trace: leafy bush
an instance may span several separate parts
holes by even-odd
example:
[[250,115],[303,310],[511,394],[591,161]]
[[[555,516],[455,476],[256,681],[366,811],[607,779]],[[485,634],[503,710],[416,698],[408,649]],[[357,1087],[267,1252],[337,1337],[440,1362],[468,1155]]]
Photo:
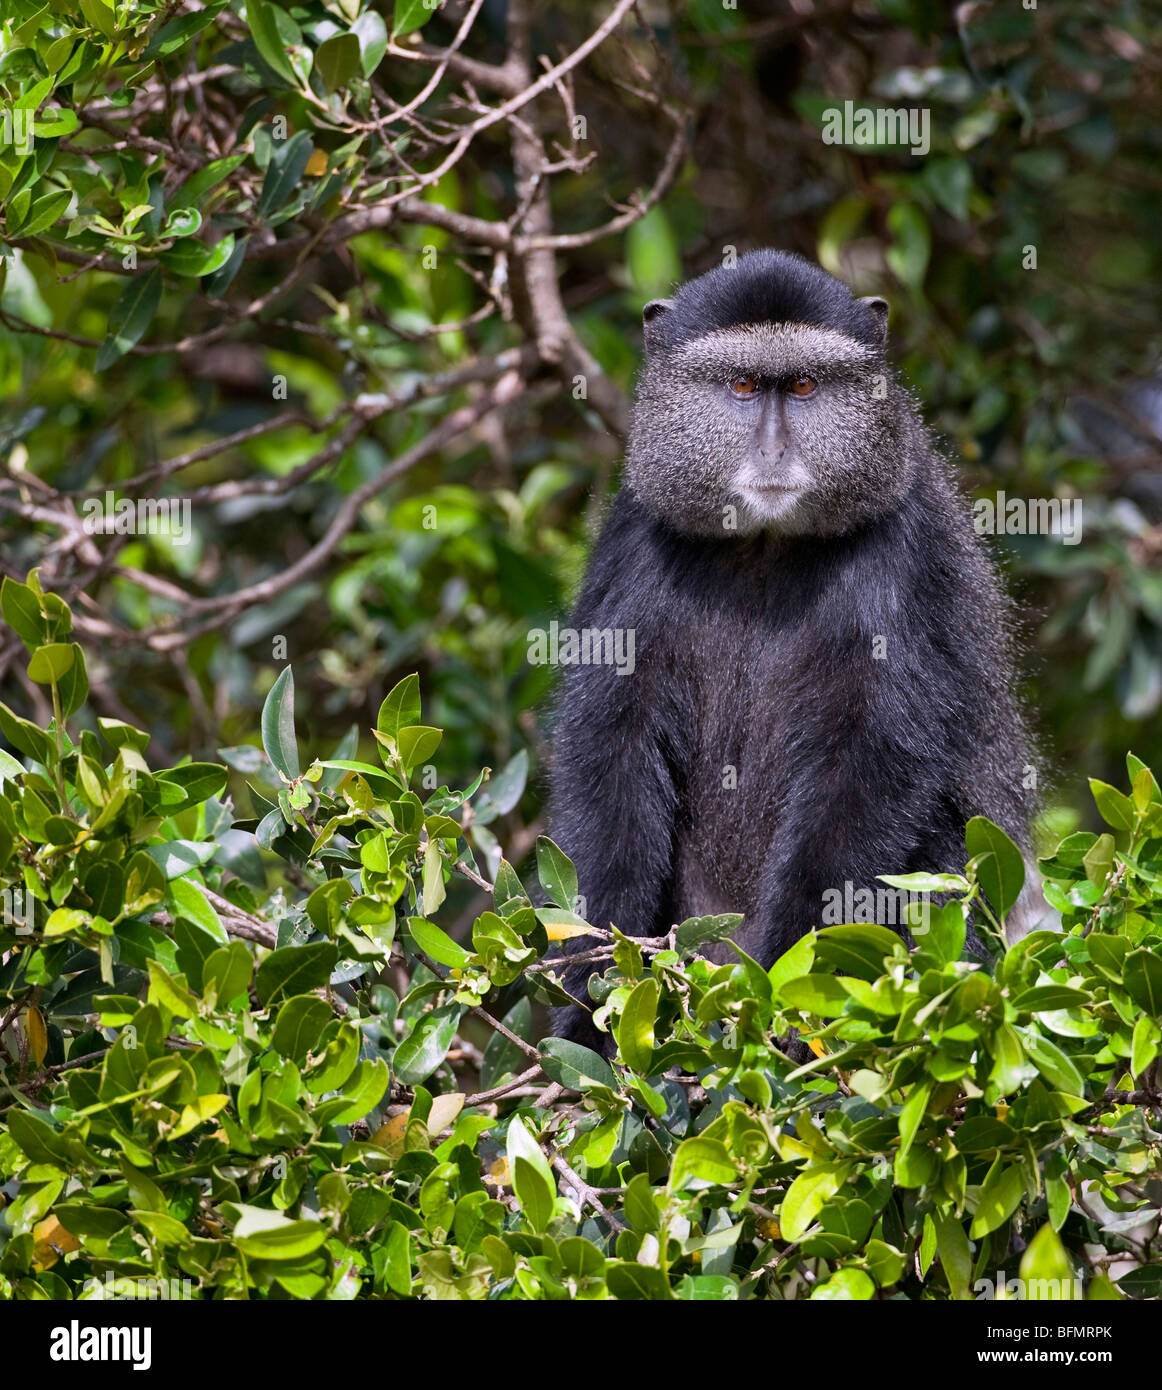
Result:
[[[699,953],[738,924],[731,916],[686,921],[661,939],[632,939],[579,918],[573,866],[548,838],[536,847],[543,894],[529,890],[477,832],[520,787],[521,766],[462,791],[425,785],[441,732],[422,725],[418,681],[409,676],[383,701],[374,735],[378,762],[359,760],[355,747],[307,763],[296,743],[290,669],[273,684],[262,715],[262,748],[224,750],[249,775],[255,818],[235,821],[225,766],[198,762],[151,770],[145,732],[110,719],[71,735],[86,695],[85,663],[65,604],[41,590],[35,572],[0,593],[5,618],[29,649],[28,676],[50,691],[55,717],[44,730],[0,705],[0,732],[25,761],[1,753],[0,1101],[0,1297],[99,1298],[135,1279],[183,1279],[192,1298],[970,1299],[986,1279],[1083,1280],[1087,1298],[1152,1297],[1162,1285],[1157,1069],[1162,1017],[1162,794],[1151,770],[1129,757],[1130,794],[1094,783],[1097,806],[1113,833],[1069,835],[1044,865],[1062,927],[1004,946],[1004,918],[1022,886],[1022,857],[995,825],[972,822],[965,875],[894,877],[892,885],[940,895],[912,951],[894,931],[866,922],[829,927],[804,938],[767,971],[735,947],[735,963],[714,964]],[[563,1000],[553,943],[591,937],[598,1018],[617,1044],[613,1062],[562,1039],[533,1042],[536,1004]],[[435,923],[457,878],[492,896],[466,933]],[[970,914],[990,963],[962,958]],[[814,1054],[802,1065],[786,1053],[792,1027]]]

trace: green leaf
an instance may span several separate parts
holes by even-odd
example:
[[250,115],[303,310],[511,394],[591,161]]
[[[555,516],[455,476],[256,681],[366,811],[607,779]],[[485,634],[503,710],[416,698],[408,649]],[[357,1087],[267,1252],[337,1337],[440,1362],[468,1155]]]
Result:
[[211,23],[225,5],[224,0],[212,0],[204,8],[196,12],[184,15],[172,20],[153,33],[142,57],[145,61],[168,55],[188,46],[192,38]]
[[600,1055],[581,1045],[563,1038],[547,1038],[539,1044],[543,1069],[550,1079],[572,1090],[583,1092],[595,1084],[617,1090],[617,1080],[611,1067]]
[[441,730],[420,725],[414,725],[401,728],[397,740],[400,757],[406,769],[428,762],[442,741],[443,735]]
[[555,1189],[555,1182],[550,1164],[525,1122],[520,1116],[516,1115],[510,1121],[507,1129],[506,1152],[510,1165],[518,1158],[524,1159],[535,1170],[550,1187]]
[[351,27],[360,44],[362,73],[369,78],[381,62],[386,50],[388,38],[386,26],[381,16],[373,10],[367,10],[356,19]]
[[839,978],[816,974],[789,979],[779,988],[778,998],[781,1005],[796,1009],[803,1013],[824,1017],[836,1017],[843,1013],[850,993]]
[[921,289],[925,278],[931,251],[931,235],[925,212],[915,203],[895,202],[887,214],[887,225],[893,237],[892,243],[885,251],[885,260],[892,271],[904,284],[917,291]]
[[694,953],[699,946],[727,939],[735,932],[743,920],[742,914],[719,914],[687,919],[678,926],[675,936],[675,948],[684,958]]
[[[491,1089],[498,1084],[503,1076],[527,1069],[526,1054],[500,1032],[494,1032],[485,1047],[481,1081],[482,1089]],[[518,1037],[527,1040],[532,1030],[531,1003],[525,996],[517,1001],[502,1020],[508,1030]]]
[[1001,1226],[1015,1211],[1025,1193],[1025,1184],[1020,1168],[1014,1165],[1001,1169],[998,1162],[989,1173],[982,1188],[978,1207],[970,1229],[970,1238],[976,1240]]
[[111,5],[107,4],[105,0],[80,0],[80,9],[88,23],[106,39],[112,39],[116,31],[117,27],[115,14]]
[[329,1233],[327,1228],[319,1222],[303,1220],[292,1220],[281,1212],[240,1204],[232,1204],[233,1209],[240,1213],[233,1235],[233,1244],[250,1259],[275,1261],[300,1260],[311,1254],[323,1244]]
[[810,1296],[811,1300],[867,1301],[875,1296],[875,1284],[871,1277],[861,1269],[849,1266],[839,1269],[828,1279],[814,1289]]
[[413,31],[421,27],[432,18],[438,7],[439,0],[395,0],[393,12],[392,29],[392,36],[397,37]]
[[625,1005],[617,1026],[618,1045],[626,1066],[644,1075],[649,1075],[654,1051],[654,1028],[660,991],[657,979],[651,975],[641,980],[634,988]]
[[287,45],[282,29],[290,19],[279,7],[264,0],[247,0],[247,18],[255,45],[260,55],[273,72],[294,88],[300,84],[286,54]]
[[1162,1031],[1153,1019],[1143,1016],[1137,1020],[1133,1030],[1131,1066],[1135,1075],[1142,1075],[1157,1058],[1162,1037]]
[[661,205],[656,205],[631,225],[626,236],[626,253],[629,279],[642,302],[668,295],[682,278],[682,267],[678,241],[669,219]]
[[777,995],[788,980],[805,976],[810,972],[814,959],[814,934],[808,934],[802,938],[780,956],[772,965],[768,971],[768,978]]
[[324,1102],[315,1113],[321,1124],[349,1125],[364,1118],[380,1103],[390,1084],[391,1076],[390,1068],[383,1058],[360,1061],[353,1075],[343,1084],[341,1096]]
[[1085,1096],[1085,1084],[1082,1074],[1071,1058],[1056,1044],[1033,1028],[1019,1028],[1018,1032],[1029,1057],[1053,1088],[1066,1094],[1081,1097]]
[[816,932],[816,957],[844,973],[874,982],[885,973],[885,959],[898,955],[902,957],[906,956],[906,949],[897,933],[884,926],[858,923],[827,927]]
[[210,161],[183,183],[169,199],[169,206],[173,209],[192,207],[210,191],[226,179],[245,160],[246,156],[239,154]]
[[536,853],[539,878],[542,886],[559,908],[571,911],[578,896],[578,880],[573,864],[554,842],[546,836],[539,836],[536,843]]
[[211,247],[200,241],[186,241],[161,253],[158,258],[166,268],[179,275],[195,278],[205,277],[215,273],[228,262],[235,248],[235,236],[233,232],[229,232]]
[[37,198],[32,202],[27,214],[17,227],[10,229],[10,235],[25,238],[36,236],[53,226],[64,213],[72,200],[72,192],[67,190],[49,192]]
[[1027,1062],[1018,1031],[1010,1024],[1002,1024],[996,1030],[993,1040],[994,1062],[989,1079],[994,1082],[1002,1095],[1014,1095],[1032,1078],[1033,1070]]
[[456,1033],[463,1010],[459,1004],[449,1004],[423,1015],[414,1026],[411,1032],[397,1047],[393,1059],[392,1066],[396,1079],[404,1085],[416,1085],[426,1080],[442,1063]]
[[226,946],[229,942],[229,938],[216,912],[196,883],[189,878],[176,878],[169,881],[167,889],[176,914],[185,917]]
[[1132,800],[1111,785],[1090,777],[1089,786],[1099,812],[1104,820],[1116,830],[1133,831],[1137,818]]
[[1087,881],[1100,887],[1105,885],[1112,872],[1115,854],[1115,841],[1112,835],[1104,832],[1094,843],[1082,859]]
[[83,706],[87,698],[89,688],[83,650],[77,645],[73,644],[73,661],[58,683],[62,715],[66,718]]
[[673,1295],[675,1299],[685,1301],[736,1301],[738,1297],[738,1284],[734,1279],[723,1275],[685,1275],[674,1288]]
[[1002,829],[986,818],[977,816],[969,820],[966,829],[966,844],[969,857],[974,858],[980,855],[992,855],[981,861],[977,871],[977,877],[995,913],[1003,918],[1017,901],[1024,883],[1025,873],[1023,857],[1019,849]]
[[623,1207],[625,1216],[633,1230],[643,1233],[655,1232],[659,1229],[660,1223],[658,1208],[648,1174],[643,1172],[635,1175],[626,1186],[623,1197]]
[[697,1183],[703,1186],[724,1186],[738,1181],[740,1176],[739,1167],[733,1160],[729,1151],[721,1140],[700,1136],[696,1136],[682,1141],[676,1150],[667,1186],[671,1192],[679,1192],[692,1183]]
[[668,1301],[673,1297],[666,1274],[657,1267],[629,1261],[621,1262],[612,1262],[607,1266],[606,1275],[607,1287],[614,1298],[620,1301]]
[[133,274],[110,312],[106,339],[98,350],[95,365],[96,371],[102,371],[126,353],[140,341],[151,325],[161,301],[162,283],[161,271],[155,267],[146,272]]
[[916,1133],[923,1118],[932,1093],[933,1085],[932,1081],[928,1081],[914,1085],[901,1109],[898,1121],[898,1129],[901,1141],[899,1151],[901,1156],[906,1154],[913,1143]]
[[155,960],[150,960],[148,964],[150,981],[147,1002],[160,1004],[176,1017],[182,1018],[196,1016],[198,1009],[197,999],[179,982],[172,977]]
[[319,75],[328,91],[334,92],[347,85],[353,77],[362,75],[361,49],[358,37],[352,33],[339,33],[331,36],[320,45],[315,56],[315,70]]
[[308,133],[300,131],[276,147],[268,166],[256,210],[260,218],[267,217],[285,204],[300,187],[306,167],[313,151],[313,141]]
[[1088,991],[1057,984],[1032,987],[1019,993],[1012,1000],[1013,1007],[1019,1012],[1041,1012],[1072,1008],[1090,1003],[1092,998]]
[[50,636],[41,608],[41,601],[29,586],[5,576],[0,584],[0,608],[6,621],[30,651],[46,641]]
[[1024,1295],[1026,1299],[1036,1300],[1072,1298],[1075,1274],[1072,1263],[1060,1239],[1051,1225],[1044,1225],[1033,1237],[1022,1256],[1019,1268],[1019,1276],[1024,1282]]
[[331,941],[281,947],[272,952],[259,965],[256,977],[256,989],[261,1003],[265,1006],[293,993],[301,993],[327,985],[339,955],[338,949]]
[[147,845],[143,853],[158,866],[164,880],[170,880],[185,874],[211,860],[219,847],[213,842],[199,842],[184,840],[171,840],[156,844]]
[[173,208],[168,215],[161,234],[168,238],[185,238],[195,235],[201,228],[203,219],[200,212],[194,207]]
[[552,1217],[555,1203],[556,1187],[548,1162],[520,1116],[515,1116],[509,1123],[507,1135],[507,1158],[517,1199],[532,1228],[539,1233],[546,1229]]
[[39,647],[33,652],[28,665],[28,677],[38,684],[47,684],[58,683],[71,667],[79,648],[74,644],[57,643]]
[[825,1163],[812,1166],[795,1178],[783,1199],[778,1214],[784,1240],[798,1241],[812,1225],[827,1202],[834,1196],[846,1179],[850,1167],[849,1163]]
[[305,910],[316,930],[325,935],[334,936],[343,916],[344,904],[352,897],[354,890],[352,884],[345,878],[329,879],[313,890],[306,901]]
[[302,1061],[314,1048],[323,1029],[333,1016],[331,1007],[317,995],[295,995],[287,1000],[279,1008],[271,1040],[273,1047],[281,1054],[296,1061]]
[[398,683],[388,694],[381,704],[377,717],[377,731],[397,740],[401,728],[418,725],[421,714],[419,675],[411,674]]
[[971,1291],[972,1259],[971,1247],[961,1221],[954,1215],[933,1212],[931,1216],[936,1236],[936,1246],[953,1298],[959,1300],[968,1299]]
[[446,897],[443,868],[444,861],[438,840],[430,840],[425,849],[422,880],[422,905],[424,913],[429,915],[436,912]]
[[926,160],[923,171],[924,182],[942,208],[959,221],[965,221],[968,216],[968,203],[972,185],[972,169],[968,161],[958,157],[940,157]]
[[242,941],[234,941],[227,946],[211,951],[204,961],[202,972],[204,994],[215,989],[218,1006],[223,1007],[248,991],[254,968],[254,960],[247,946]]
[[161,797],[159,809],[166,815],[174,815],[190,807],[200,804],[221,793],[227,783],[227,770],[220,765],[209,763],[192,763],[156,773],[157,788]]
[[1154,950],[1142,948],[1130,952],[1125,959],[1123,976],[1125,987],[1131,997],[1147,1014],[1156,1019],[1162,1018],[1162,957]]
[[261,726],[263,747],[270,761],[289,783],[300,775],[300,769],[294,723],[294,686],[292,668],[288,666],[279,674],[265,700],[261,717]]
[[468,964],[472,955],[437,926],[420,917],[408,918],[408,931],[417,947],[429,957],[443,965],[462,968]]

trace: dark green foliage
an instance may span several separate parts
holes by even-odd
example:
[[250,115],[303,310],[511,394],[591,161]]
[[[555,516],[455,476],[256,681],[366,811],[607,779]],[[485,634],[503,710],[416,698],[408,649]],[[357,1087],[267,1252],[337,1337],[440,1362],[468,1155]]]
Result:
[[[442,908],[453,877],[484,881],[462,827],[482,793],[415,792],[419,686],[409,676],[380,709],[379,767],[348,762],[333,782],[296,739],[289,672],[275,684],[263,713],[264,744],[278,787],[264,858],[282,886],[255,890],[230,872],[237,830],[219,769],[192,764],[150,772],[141,731],[109,723],[100,739],[54,721],[24,761],[0,756],[0,876],[6,908],[0,928],[0,1178],[10,1199],[0,1218],[0,1297],[77,1298],[89,1280],[187,1279],[190,1297],[539,1299],[970,1298],[1000,1271],[1038,1297],[1147,1298],[1157,1295],[1159,1050],[1162,1040],[1162,797],[1152,771],[1131,755],[1128,792],[1093,784],[1109,834],[1070,834],[1043,864],[1064,934],[1040,931],[1008,948],[982,894],[1004,910],[1020,884],[1005,885],[1014,848],[990,822],[973,823],[966,875],[904,876],[893,885],[946,900],[913,928],[918,949],[873,923],[829,927],[801,940],[767,972],[746,956],[718,966],[697,953],[733,922],[704,918],[656,940],[624,939],[533,900],[502,858],[492,898],[465,933]],[[605,958],[600,1018],[619,1044],[613,1064],[571,1042],[530,1043],[530,1001],[561,999],[551,944],[580,931]],[[34,578],[2,595],[35,664],[69,625],[68,611],[37,591]],[[538,847],[542,892],[568,885],[573,868],[549,840]],[[996,947],[989,967],[959,959],[968,911]],[[796,1066],[778,1041],[793,1025],[816,1057]],[[49,681],[58,709],[71,663]],[[1129,1267],[1115,1285],[1105,1271],[1108,1254]]]

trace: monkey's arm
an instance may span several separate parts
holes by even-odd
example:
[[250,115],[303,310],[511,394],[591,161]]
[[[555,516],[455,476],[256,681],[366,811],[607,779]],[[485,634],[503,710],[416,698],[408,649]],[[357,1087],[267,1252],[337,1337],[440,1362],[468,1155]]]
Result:
[[[552,837],[576,865],[582,913],[593,924],[606,929],[612,923],[629,935],[651,935],[666,929],[678,793],[674,752],[683,726],[679,680],[662,657],[657,641],[660,626],[650,579],[643,578],[640,528],[635,510],[618,501],[595,552],[594,561],[570,624],[576,629],[632,629],[634,633],[634,670],[621,676],[613,665],[566,666],[554,726],[549,824]],[[553,1023],[558,1034],[596,1044],[588,1019],[575,1010],[558,1010]],[[592,966],[576,966],[566,974],[566,984],[575,997],[585,999]],[[580,937],[567,949],[582,950],[593,943]]]

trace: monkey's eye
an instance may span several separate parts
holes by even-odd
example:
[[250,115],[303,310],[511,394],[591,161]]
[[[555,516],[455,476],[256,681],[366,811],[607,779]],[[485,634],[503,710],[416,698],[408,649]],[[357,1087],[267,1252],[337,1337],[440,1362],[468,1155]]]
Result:
[[741,398],[747,398],[756,394],[759,389],[758,381],[749,376],[740,374],[728,381],[729,388],[734,395]]
[[791,381],[790,388],[792,394],[801,398],[812,395],[818,387],[815,379],[805,375]]

